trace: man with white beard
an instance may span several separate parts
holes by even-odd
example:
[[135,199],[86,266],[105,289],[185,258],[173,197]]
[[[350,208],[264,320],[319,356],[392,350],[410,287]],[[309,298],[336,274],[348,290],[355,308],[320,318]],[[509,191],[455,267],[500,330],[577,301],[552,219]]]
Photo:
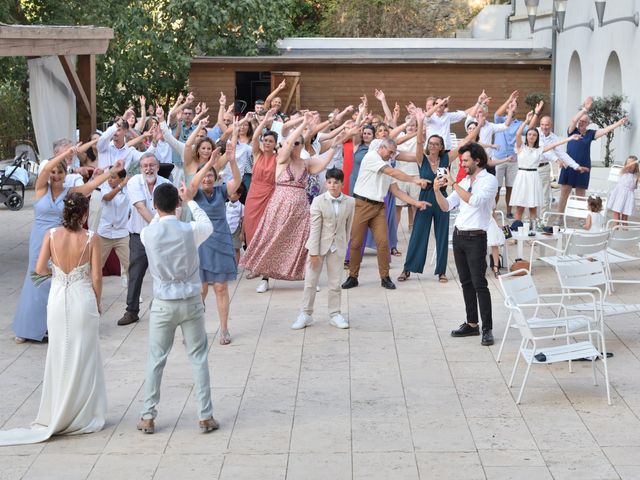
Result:
[[159,162],[153,153],[145,153],[140,159],[140,167],[141,173],[131,177],[127,185],[129,198],[132,206],[128,224],[129,238],[130,262],[128,272],[128,286],[126,311],[122,318],[117,321],[118,325],[128,325],[138,321],[139,305],[142,283],[148,267],[148,261],[145,249],[140,238],[140,233],[151,221],[156,213],[153,202],[153,193],[156,187],[164,183],[170,183],[166,178],[158,176]]

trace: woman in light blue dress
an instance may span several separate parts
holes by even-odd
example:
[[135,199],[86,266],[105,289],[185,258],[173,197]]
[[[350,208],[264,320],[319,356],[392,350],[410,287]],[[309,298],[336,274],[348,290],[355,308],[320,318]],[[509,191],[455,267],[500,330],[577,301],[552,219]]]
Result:
[[[50,279],[36,287],[33,283],[30,275],[34,270],[46,232],[50,229],[61,225],[64,200],[68,193],[77,192],[87,195],[109,178],[111,172],[107,171],[81,186],[68,188],[64,185],[67,172],[65,159],[75,153],[77,147],[73,147],[52,159],[42,166],[37,179],[35,187],[34,220],[29,243],[29,257],[28,266],[16,312],[12,323],[16,343],[23,343],[29,340],[42,341],[46,335],[47,329],[47,304],[50,287]],[[119,161],[112,168],[113,172],[123,169],[123,162]]]
[[237,267],[232,237],[226,218],[226,208],[225,203],[230,195],[236,192],[243,181],[235,158],[235,148],[237,141],[237,126],[234,126],[234,132],[232,140],[227,148],[226,153],[233,177],[228,183],[217,184],[218,176],[215,166],[219,156],[219,149],[213,151],[207,163],[194,175],[189,187],[194,195],[194,199],[208,216],[213,225],[213,232],[198,249],[200,261],[200,274],[202,285],[202,298],[204,302],[211,284],[215,294],[220,324],[219,341],[223,346],[231,343],[231,337],[228,330],[229,300],[228,282],[237,280]]

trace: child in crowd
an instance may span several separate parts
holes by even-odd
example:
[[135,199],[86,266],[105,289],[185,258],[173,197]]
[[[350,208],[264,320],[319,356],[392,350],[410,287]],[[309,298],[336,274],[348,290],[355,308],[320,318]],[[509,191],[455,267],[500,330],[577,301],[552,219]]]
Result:
[[236,264],[238,264],[240,259],[240,252],[244,239],[243,221],[244,215],[244,205],[240,202],[240,198],[246,193],[246,187],[242,183],[235,193],[229,195],[228,201],[226,204],[226,217],[232,236],[233,246],[235,253]]
[[355,211],[355,199],[341,193],[344,177],[342,170],[335,168],[326,170],[325,179],[326,192],[314,198],[310,210],[310,232],[306,247],[308,251],[308,262],[305,274],[305,282],[302,306],[302,311],[290,328],[295,329],[301,329],[313,323],[312,315],[318,281],[323,265],[326,260],[328,281],[328,307],[330,318],[329,323],[335,327],[344,329],[349,328],[349,324],[341,314],[341,281],[343,265]]
[[121,269],[122,285],[127,287],[129,262],[129,231],[127,227],[130,213],[130,203],[126,187],[128,181],[127,172],[123,169],[117,173],[113,173],[101,187],[102,203],[101,213],[97,232],[101,240],[101,263],[103,268],[112,249],[114,249],[119,260]]
[[609,208],[613,213],[613,219],[618,220],[627,221],[631,214],[632,216],[635,206],[634,190],[637,188],[639,179],[639,167],[638,156],[629,156],[620,172],[620,177],[618,181],[611,191],[609,197]]
[[606,219],[602,213],[603,202],[599,196],[590,195],[587,200],[588,208],[590,212],[587,217],[584,225],[584,229],[593,233],[604,231]]

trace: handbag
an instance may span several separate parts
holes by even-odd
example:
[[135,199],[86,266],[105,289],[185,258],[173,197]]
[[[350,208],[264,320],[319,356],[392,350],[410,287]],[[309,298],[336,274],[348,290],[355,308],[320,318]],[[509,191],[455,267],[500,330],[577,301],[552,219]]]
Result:
[[[528,273],[530,270],[530,262],[526,260],[518,258],[513,263],[510,268],[510,271],[513,272],[518,271],[516,270],[525,269]],[[526,274],[525,272],[521,272],[516,275],[518,276],[522,276]]]

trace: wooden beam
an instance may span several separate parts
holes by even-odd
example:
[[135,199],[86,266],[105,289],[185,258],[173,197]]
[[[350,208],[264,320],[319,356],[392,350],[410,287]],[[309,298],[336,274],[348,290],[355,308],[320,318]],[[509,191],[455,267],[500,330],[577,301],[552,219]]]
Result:
[[[66,56],[58,56],[59,59],[72,89],[76,97],[76,100],[79,112],[90,115],[91,109],[90,103],[84,88],[79,78],[73,65]],[[80,60],[80,55],[78,58],[78,63]]]
[[97,124],[96,87],[96,66],[95,55],[83,55],[78,56],[77,67],[77,75],[83,90],[86,94],[89,104],[89,111],[85,113],[76,100],[78,107],[78,124],[81,141],[87,141],[92,133],[96,130]]
[[85,54],[106,54],[110,39],[114,37],[112,28],[98,27],[56,27],[9,25],[0,25],[0,57],[7,56],[43,56]]

